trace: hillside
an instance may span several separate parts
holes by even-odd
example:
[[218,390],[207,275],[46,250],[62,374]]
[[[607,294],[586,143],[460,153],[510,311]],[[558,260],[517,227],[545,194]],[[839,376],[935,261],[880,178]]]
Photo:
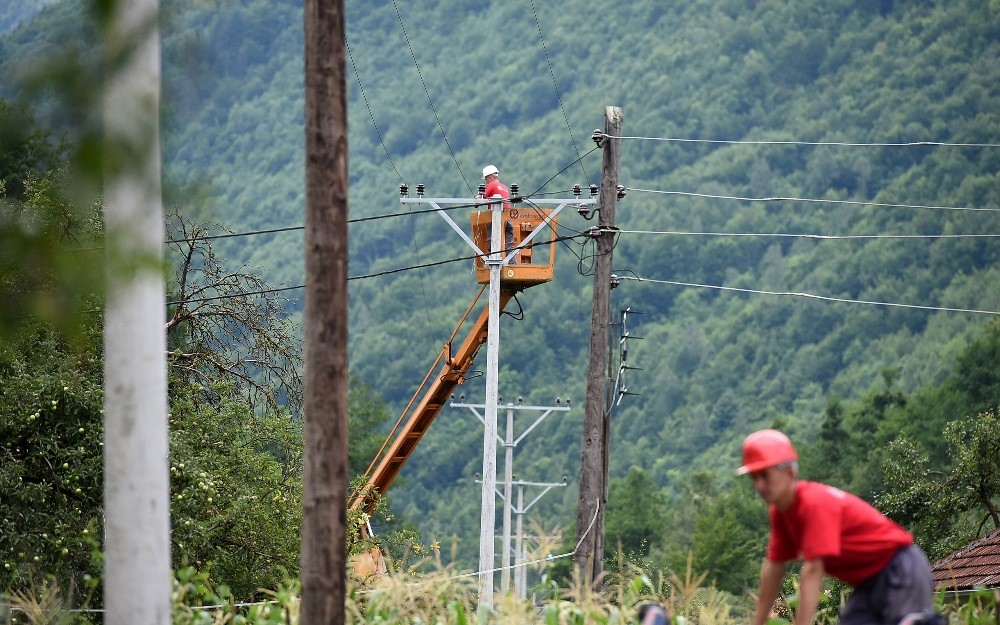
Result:
[[[612,13],[591,0],[550,3],[371,3],[348,1],[351,219],[409,212],[398,201],[398,184],[426,183],[430,197],[472,196],[483,164],[496,163],[505,182],[561,198],[574,183],[598,183],[601,164],[589,134],[602,124],[605,104],[624,109],[621,181],[630,190],[619,206],[615,271],[624,278],[612,306],[643,312],[630,319],[630,363],[643,369],[628,376],[632,392],[613,413],[611,473],[620,478],[636,466],[671,493],[694,467],[708,469],[727,481],[741,438],[754,427],[780,422],[795,439],[813,440],[831,399],[857,400],[893,367],[897,386],[906,392],[940,381],[971,336],[1000,308],[1000,247],[992,236],[1000,232],[1000,7],[995,3],[834,0],[815,7],[785,0],[666,3],[644,0]],[[238,232],[301,226],[303,211],[301,4],[287,0],[222,3],[164,1],[164,166],[173,203]],[[467,256],[463,243],[436,214],[414,215],[351,223],[351,367],[395,408],[403,407],[477,290],[469,263],[449,264],[366,278],[373,274]],[[578,409],[545,420],[518,449],[514,472],[527,480],[554,481],[567,474],[571,487],[547,496],[533,512],[548,525],[572,523],[589,327],[592,248],[576,240],[560,247],[556,280],[518,296],[524,319],[502,319],[501,394],[543,405],[569,395]],[[470,414],[446,408],[402,475],[406,485],[390,492],[396,509],[433,539],[459,535],[460,558],[474,560],[482,431]],[[299,285],[304,280],[300,231],[231,238],[218,248],[234,261],[262,265],[276,284]],[[22,28],[0,44],[0,63],[13,63],[20,47],[38,43]],[[562,234],[585,230],[591,224],[572,212],[561,219]],[[482,397],[481,377],[462,387],[468,398]],[[44,12],[45,37],[58,37]]]
[[43,9],[58,0],[18,0],[20,1],[6,3],[0,7],[0,36],[4,35],[12,31],[20,24],[28,21]]

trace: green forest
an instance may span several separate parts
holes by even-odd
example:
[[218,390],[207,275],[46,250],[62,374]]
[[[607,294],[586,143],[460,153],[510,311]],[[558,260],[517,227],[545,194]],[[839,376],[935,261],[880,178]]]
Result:
[[[742,438],[755,429],[778,426],[799,446],[803,475],[858,493],[911,530],[933,561],[1000,525],[1000,321],[1000,1],[835,0],[813,5],[784,0],[638,1],[613,11],[593,1],[388,3],[351,0],[347,4],[350,207],[350,361],[352,377],[352,469],[360,472],[425,375],[478,290],[468,247],[438,215],[399,203],[399,184],[426,184],[428,197],[472,198],[487,163],[531,199],[570,197],[572,186],[600,183],[601,153],[590,139],[610,104],[624,111],[614,267],[612,345],[628,347],[627,396],[609,375],[612,404],[605,554],[612,569],[618,553],[644,567],[683,571],[689,558],[716,588],[741,598],[754,589],[767,533],[766,511],[748,483],[734,479]],[[250,277],[232,290],[291,287],[270,313],[287,322],[288,374],[295,371],[302,312],[304,181],[302,8],[289,0],[161,0],[163,173],[175,227],[241,235],[212,241],[214,263]],[[500,395],[540,406],[571,398],[572,409],[544,419],[515,451],[514,473],[525,481],[569,483],[546,494],[530,512],[534,530],[561,537],[563,551],[572,549],[582,433],[595,248],[583,233],[595,223],[569,209],[560,216],[555,279],[520,294],[501,324]],[[30,119],[40,134],[0,136],[4,211],[20,206],[67,215],[48,194],[61,184],[59,156],[89,141],[81,89],[98,49],[86,2],[61,0],[0,7],[0,73],[22,78],[55,58],[51,71],[76,86],[64,98],[19,79],[0,83],[5,121]],[[43,321],[12,330],[0,360],[0,417],[8,461],[0,470],[5,488],[59,466],[21,451],[71,444],[91,491],[85,507],[61,490],[51,526],[96,532],[100,464],[91,439],[66,441],[49,428],[70,427],[85,439],[100,420],[99,320],[91,319],[73,340]],[[172,377],[173,452],[251,498],[259,489],[295,500],[294,405],[276,406],[261,423],[253,394],[221,378],[212,392]],[[466,571],[477,563],[482,426],[467,410],[445,407],[387,495],[394,521],[385,528],[410,530]],[[297,522],[276,506],[252,524],[277,557],[258,578],[225,580],[248,595],[296,567]],[[247,528],[227,525],[220,536],[176,537],[178,565],[215,563],[213,575],[236,576],[249,565],[224,554]],[[0,553],[13,586],[32,568],[30,552],[10,537],[37,532],[40,521],[24,519],[39,494],[28,491],[9,499]],[[67,572],[94,574],[90,541],[78,539],[74,546],[36,541],[54,555],[71,548]],[[229,450],[199,446],[204,425],[224,440],[243,423],[255,423]],[[459,390],[471,403],[484,401],[483,377],[470,377]],[[90,238],[100,236],[99,215],[69,220]],[[173,523],[196,522],[204,508],[177,507]],[[240,445],[270,451],[238,467]],[[30,287],[4,273],[4,298]],[[175,483],[201,488],[209,482],[178,470]],[[608,371],[617,372],[625,355],[615,346]],[[624,308],[633,339],[619,342]],[[49,488],[66,476],[47,476],[37,488]],[[0,233],[22,245],[7,220]]]

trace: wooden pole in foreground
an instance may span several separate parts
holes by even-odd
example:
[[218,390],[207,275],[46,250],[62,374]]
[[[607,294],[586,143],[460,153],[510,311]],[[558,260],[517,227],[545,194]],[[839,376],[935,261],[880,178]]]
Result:
[[305,43],[305,105],[306,195],[305,240],[306,289],[304,319],[304,435],[303,516],[301,554],[301,624],[343,624],[346,580],[347,443],[348,439],[347,282],[348,153],[343,0],[306,0],[304,13]]

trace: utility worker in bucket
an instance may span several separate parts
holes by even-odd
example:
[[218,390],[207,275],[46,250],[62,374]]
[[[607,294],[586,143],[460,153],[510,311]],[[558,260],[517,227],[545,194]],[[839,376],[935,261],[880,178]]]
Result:
[[743,443],[742,464],[736,474],[748,475],[760,497],[769,505],[770,533],[766,557],[762,565],[758,598],[752,625],[765,625],[778,596],[788,561],[801,559],[799,602],[793,625],[811,625],[818,605],[824,576],[829,575],[854,587],[854,591],[841,610],[839,624],[844,625],[896,625],[906,616],[933,615],[933,581],[929,563],[923,552],[914,544],[912,535],[858,497],[827,485],[798,479],[797,453],[786,435],[774,429],[766,429],[749,434]]
[[500,182],[498,168],[493,165],[488,165],[481,171],[486,184],[484,193],[476,195],[476,199],[487,199],[499,196],[508,200],[510,196],[507,186]]
[[[508,187],[499,180],[499,171],[495,165],[487,165],[482,172],[486,184],[484,193],[477,193],[476,199],[487,199],[501,197],[505,199],[509,199],[510,195]],[[512,250],[515,246],[514,239],[514,225],[512,221],[508,219],[504,219],[504,235],[506,251]],[[517,264],[519,254],[513,257],[508,264]],[[487,242],[489,243],[491,231],[487,230]],[[504,203],[503,209],[510,209],[510,204]]]

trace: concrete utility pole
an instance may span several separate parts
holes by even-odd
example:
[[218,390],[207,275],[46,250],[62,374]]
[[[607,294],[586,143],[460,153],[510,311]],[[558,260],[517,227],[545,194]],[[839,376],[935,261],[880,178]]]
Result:
[[490,205],[492,215],[491,230],[491,250],[485,264],[489,267],[489,294],[487,356],[484,440],[481,531],[480,535],[479,598],[481,607],[493,607],[493,570],[494,550],[493,535],[495,528],[495,497],[497,417],[498,385],[500,273],[503,264],[501,215],[503,207],[501,201]]
[[616,237],[615,216],[621,140],[608,137],[620,137],[624,111],[620,107],[607,106],[605,110],[605,129],[602,143],[603,157],[598,229],[594,236],[596,240],[596,256],[594,276],[592,318],[584,428],[582,444],[578,507],[576,524],[578,545],[574,562],[583,582],[596,588],[603,571],[604,506],[607,496],[608,436],[608,403],[607,372],[609,348],[608,338],[613,249]]
[[105,517],[104,588],[105,622],[109,625],[168,625],[171,621],[171,588],[165,311],[165,288],[161,263],[164,232],[161,191],[159,125],[160,81],[160,49],[157,0],[136,0],[116,4],[105,33],[105,50],[111,72],[104,95],[105,222],[107,234],[107,298],[105,319],[104,400],[104,505]]
[[[491,449],[484,448],[484,468],[487,463],[487,454],[493,453],[493,466],[495,471],[496,442],[503,444],[505,451],[504,471],[505,471],[503,499],[504,503],[503,518],[501,581],[501,591],[504,595],[510,590],[511,570],[511,525],[513,477],[513,453],[518,444],[550,414],[555,411],[569,411],[571,406],[524,406],[520,402],[516,405],[510,402],[506,404],[507,419],[506,424],[506,438],[501,438],[495,425],[491,431],[488,407],[486,404],[451,403],[452,407],[469,409],[485,425],[487,436],[492,431],[495,441]],[[514,412],[519,410],[542,411],[541,415],[518,437],[514,437]],[[495,515],[495,492],[488,497],[484,487],[483,500],[481,514],[483,519],[488,514]],[[487,565],[481,564],[480,572],[489,569],[491,578],[494,564],[492,560]],[[490,485],[495,490],[495,478]],[[486,417],[478,411],[484,410]],[[487,484],[485,477],[481,483]],[[496,420],[494,407],[494,425]],[[520,517],[518,530],[520,534]]]
[[304,318],[304,439],[303,518],[301,534],[301,622],[311,624],[341,624],[345,622],[346,560],[348,381],[347,337],[348,331],[347,281],[348,153],[343,0],[306,0],[304,7],[305,51],[305,178],[306,188],[305,243],[306,287]]
[[[480,607],[493,607],[493,567],[494,555],[496,459],[497,426],[499,335],[499,314],[502,307],[501,282],[501,271],[505,266],[509,277],[515,276],[517,271],[508,265],[520,250],[502,250],[502,216],[507,199],[481,199],[472,201],[489,209],[491,213],[490,234],[491,250],[483,251],[442,208],[442,204],[468,205],[471,201],[466,198],[424,198],[424,184],[416,185],[417,198],[408,198],[408,184],[400,185],[401,203],[427,203],[432,205],[439,214],[485,263],[489,270],[489,297],[487,325],[487,346],[484,448],[482,479],[482,507],[480,543],[479,594]],[[568,204],[584,207],[594,204],[594,199],[582,199],[577,195],[572,199],[532,200],[534,206],[549,204],[557,206],[521,242],[521,247],[526,246],[549,225],[554,223],[556,217]],[[539,280],[536,284],[552,278]]]
[[[523,517],[543,496],[553,488],[568,486],[568,478],[563,475],[563,481],[555,483],[516,481],[512,483],[518,487],[517,505],[512,508],[516,518],[515,569],[515,592],[516,596],[523,599],[527,597],[527,575],[526,556],[524,544]],[[526,505],[524,503],[524,490],[525,486],[542,488],[543,490]]]

